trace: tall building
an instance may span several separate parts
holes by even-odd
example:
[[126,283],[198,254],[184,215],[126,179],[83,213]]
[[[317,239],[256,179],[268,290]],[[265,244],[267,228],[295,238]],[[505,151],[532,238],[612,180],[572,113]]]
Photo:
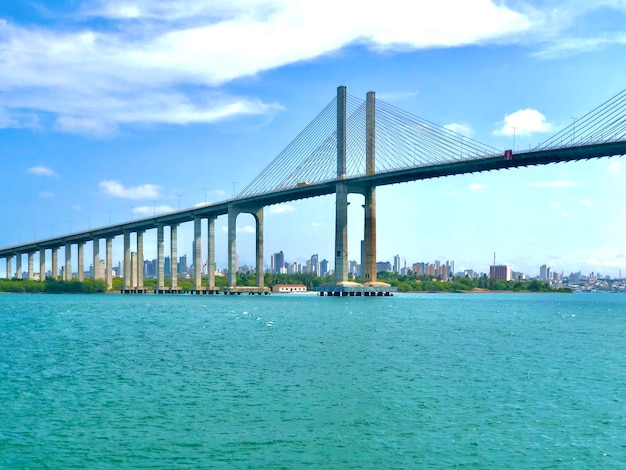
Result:
[[320,263],[320,275],[323,276],[327,276],[329,272],[329,261],[325,259],[323,259]]
[[285,269],[284,254],[282,250],[278,253],[275,253],[272,257],[272,261],[271,265],[272,272],[276,273],[280,273],[285,272],[284,269]]
[[165,256],[167,257],[164,257],[164,275],[167,276],[171,276],[171,259],[169,256]]
[[401,259],[399,255],[395,255],[394,257],[393,272],[396,273],[400,273],[401,271]]
[[549,267],[545,264],[540,267],[540,279],[546,281],[548,281],[550,278],[550,267]]
[[320,275],[319,256],[318,254],[315,254],[311,256],[310,261],[310,272],[318,276]]
[[180,257],[179,256],[179,261],[177,266],[178,270],[177,272],[180,274],[185,273],[187,273],[188,269],[187,262],[187,256],[186,254]]
[[510,265],[490,265],[490,278],[497,281],[499,280],[508,281],[512,280],[512,269]]
[[419,276],[425,275],[424,274],[424,263],[414,263],[413,266],[412,270],[414,275]]

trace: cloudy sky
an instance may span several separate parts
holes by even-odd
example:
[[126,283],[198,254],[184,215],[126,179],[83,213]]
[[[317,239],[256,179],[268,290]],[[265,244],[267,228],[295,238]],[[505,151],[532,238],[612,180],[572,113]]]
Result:
[[[7,246],[225,199],[242,190],[335,97],[337,85],[346,85],[349,93],[364,100],[367,91],[376,91],[378,99],[499,149],[534,147],[626,87],[626,0],[579,1],[399,0],[326,1],[276,0],[84,0],[14,0],[0,3],[0,189],[1,195],[0,246]],[[496,251],[498,263],[512,264],[514,269],[536,276],[542,263],[559,272],[598,272],[615,276],[626,269],[625,199],[626,167],[621,157],[455,177],[378,188],[378,259],[385,261],[398,254],[408,262],[456,260],[456,267],[486,271]],[[332,260],[334,237],[334,200],[331,196],[266,208],[265,258],[282,249],[287,261],[302,261],[315,253]],[[350,196],[349,258],[358,260],[362,226],[362,197]],[[238,250],[241,264],[254,261],[253,218],[239,217]],[[226,266],[226,217],[217,220],[217,263]],[[191,255],[191,226],[181,226],[178,253]],[[155,233],[146,233],[146,258],[155,257]],[[121,258],[120,240],[116,240],[114,258]]]

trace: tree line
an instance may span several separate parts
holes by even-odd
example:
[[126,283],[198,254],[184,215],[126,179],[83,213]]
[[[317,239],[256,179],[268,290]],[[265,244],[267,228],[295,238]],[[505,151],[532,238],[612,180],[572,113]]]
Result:
[[[512,281],[497,281],[486,276],[475,279],[467,277],[456,277],[446,281],[431,276],[401,275],[390,272],[382,272],[377,275],[379,281],[388,283],[400,292],[464,292],[481,291],[540,292],[572,292],[567,288],[554,289],[548,284],[538,280],[524,281],[520,280]],[[29,293],[100,293],[107,292],[107,286],[105,281],[88,278],[81,282],[76,280],[66,281],[49,278],[43,282],[15,279],[8,280],[0,278],[0,292]],[[281,274],[267,272],[264,277],[264,285],[270,288],[278,284],[304,284],[308,290],[313,290],[320,285],[335,281],[332,276],[322,277],[309,273]],[[256,286],[256,273],[237,273],[237,286]],[[195,287],[192,279],[178,279],[178,287],[182,290],[191,290]],[[226,276],[215,276],[215,288],[226,288],[228,280]],[[112,291],[119,291],[123,286],[123,278],[114,278]],[[146,278],[143,285],[147,288],[155,288],[157,279],[152,278]],[[170,279],[165,279],[165,286],[170,287]],[[357,282],[365,282],[362,278],[351,279]],[[208,281],[203,277],[202,283],[205,287]]]

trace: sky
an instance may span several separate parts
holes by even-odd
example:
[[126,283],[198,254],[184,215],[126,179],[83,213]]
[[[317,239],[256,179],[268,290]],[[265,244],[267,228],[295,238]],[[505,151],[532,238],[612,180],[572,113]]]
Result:
[[[626,0],[563,1],[417,0],[413,1],[191,0],[16,0],[0,2],[0,246],[4,247],[228,199],[248,185],[336,95],[338,85],[364,100],[366,92],[375,90],[377,99],[499,149],[534,147],[620,91],[626,86]],[[488,271],[495,252],[498,264],[512,264],[513,270],[536,276],[544,263],[557,272],[601,273],[615,277],[626,270],[626,162],[622,156],[588,161],[442,178],[378,187],[378,261],[391,261],[398,254],[408,263],[455,260],[456,270]],[[266,266],[274,252],[283,251],[287,262],[302,262],[314,254],[332,261],[334,246],[334,195],[266,207],[264,233]],[[363,226],[363,196],[350,195],[348,258],[359,261]],[[237,248],[240,264],[254,264],[254,222],[251,215],[238,217]],[[216,260],[219,267],[227,266],[227,217],[216,220]],[[180,226],[177,253],[191,255],[192,225]],[[145,259],[156,258],[156,234],[149,230],[144,237]],[[114,242],[114,261],[122,258],[122,239]]]

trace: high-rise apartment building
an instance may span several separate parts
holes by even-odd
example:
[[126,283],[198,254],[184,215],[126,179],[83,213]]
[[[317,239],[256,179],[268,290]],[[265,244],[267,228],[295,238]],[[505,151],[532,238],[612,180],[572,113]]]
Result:
[[512,280],[512,269],[510,265],[490,265],[490,278],[497,281],[499,280],[508,281]]
[[393,272],[399,274],[401,271],[401,259],[399,255],[395,255],[394,257]]

